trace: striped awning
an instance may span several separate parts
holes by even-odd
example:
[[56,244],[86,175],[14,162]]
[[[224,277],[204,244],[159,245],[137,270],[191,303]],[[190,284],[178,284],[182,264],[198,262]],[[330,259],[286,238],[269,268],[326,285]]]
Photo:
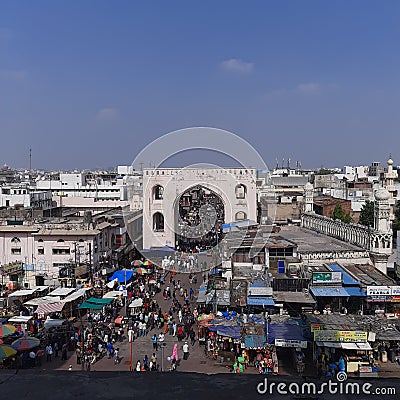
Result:
[[55,312],[61,312],[65,304],[64,302],[58,302],[56,303],[44,304],[40,304],[37,309],[36,312],[38,314],[47,314]]

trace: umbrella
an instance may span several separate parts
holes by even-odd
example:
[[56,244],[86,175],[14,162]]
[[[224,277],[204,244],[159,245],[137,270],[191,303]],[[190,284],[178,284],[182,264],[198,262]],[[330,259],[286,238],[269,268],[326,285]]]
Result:
[[148,266],[152,266],[152,262],[148,260],[146,260],[143,264],[143,265]]
[[3,337],[9,336],[15,333],[17,329],[13,326],[8,324],[1,324],[0,327],[0,338],[5,338]]
[[39,346],[40,344],[40,340],[34,337],[32,337],[26,336],[28,337],[23,337],[18,339],[14,341],[11,345],[15,350],[20,351],[26,351]]
[[136,267],[139,267],[144,264],[143,263],[141,260],[135,260],[132,265]]
[[1,345],[0,348],[0,360],[3,360],[7,358],[16,354],[17,352],[15,349],[10,346],[6,345]]
[[144,268],[137,268],[133,271],[136,273],[140,275],[143,275],[148,273],[148,271]]

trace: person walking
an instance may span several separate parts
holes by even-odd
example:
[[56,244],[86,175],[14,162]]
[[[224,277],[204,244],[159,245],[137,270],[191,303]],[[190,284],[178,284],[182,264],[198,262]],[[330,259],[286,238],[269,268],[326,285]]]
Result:
[[53,351],[51,344],[50,343],[46,346],[45,351],[46,349],[46,356],[47,362],[51,362]]
[[192,348],[194,346],[195,342],[195,330],[194,332],[193,327],[190,331],[190,336]]
[[55,358],[58,358],[58,354],[59,350],[58,342],[57,340],[54,344],[54,348],[53,349],[55,354]]
[[186,360],[188,359],[189,355],[189,346],[187,342],[185,342],[182,348],[183,350],[183,359]]
[[119,348],[116,348],[114,352],[114,365],[118,365],[120,363],[119,352]]
[[182,310],[181,309],[178,311],[178,315],[179,323],[182,323]]
[[155,334],[154,333],[152,337],[151,337],[153,345],[153,350],[154,348],[157,352],[158,348],[157,335]]
[[65,342],[62,347],[62,355],[61,360],[67,360],[67,345]]
[[177,330],[177,324],[174,320],[173,324],[172,328],[173,326],[173,336],[176,336]]

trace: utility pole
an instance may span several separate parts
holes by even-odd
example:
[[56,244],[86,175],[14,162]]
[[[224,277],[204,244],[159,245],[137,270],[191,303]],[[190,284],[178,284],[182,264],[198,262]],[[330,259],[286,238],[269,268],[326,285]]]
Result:
[[31,174],[32,166],[32,150],[30,147],[29,152],[29,170]]

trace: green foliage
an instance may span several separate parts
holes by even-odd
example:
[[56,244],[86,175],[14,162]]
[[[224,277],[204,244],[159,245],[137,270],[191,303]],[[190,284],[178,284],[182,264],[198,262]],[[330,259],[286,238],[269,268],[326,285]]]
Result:
[[330,217],[335,220],[339,220],[345,223],[349,223],[353,221],[352,220],[349,214],[344,212],[344,211],[340,203],[338,202],[337,202],[334,210],[331,212]]
[[393,227],[393,231],[396,232],[400,230],[400,201],[397,201],[397,202],[394,209],[395,219],[392,226]]
[[359,220],[359,224],[366,226],[371,226],[371,228],[374,224],[374,202],[367,200],[363,206],[362,207]]

